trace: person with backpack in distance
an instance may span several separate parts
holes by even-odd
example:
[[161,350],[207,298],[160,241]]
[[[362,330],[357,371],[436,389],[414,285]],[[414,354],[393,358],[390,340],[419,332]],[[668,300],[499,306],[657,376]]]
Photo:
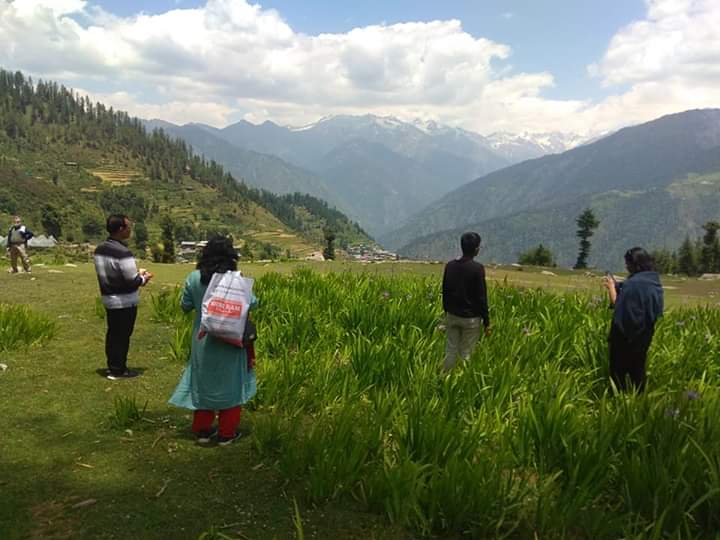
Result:
[[[202,327],[203,314],[208,308],[208,299],[206,293],[215,274],[236,273],[238,256],[229,238],[216,237],[209,240],[203,249],[195,270],[187,276],[182,294],[181,307],[185,312],[196,311],[192,334],[192,343],[189,361],[180,381],[169,401],[173,405],[193,410],[192,430],[200,444],[207,444],[216,435],[219,446],[229,445],[240,436],[237,430],[240,420],[243,405],[256,394],[256,378],[254,366],[254,350],[245,343],[228,342]],[[220,303],[212,313],[230,313],[239,308],[235,302]],[[246,309],[256,306],[257,299],[250,293]],[[219,417],[217,428],[213,427],[216,411]],[[210,296],[214,298],[214,293],[210,290]]]
[[467,362],[480,336],[480,324],[483,323],[485,337],[491,334],[486,283],[484,266],[473,259],[480,253],[481,236],[474,232],[466,232],[461,237],[462,256],[447,263],[444,270],[442,289],[443,293],[443,306],[446,316],[445,328],[447,337],[445,358],[443,368],[446,372],[453,368],[459,355]]
[[654,259],[647,251],[639,247],[633,247],[625,253],[624,258],[629,277],[621,283],[616,282],[611,273],[604,277],[604,285],[607,289],[610,302],[614,309],[609,338],[609,365],[610,377],[617,388],[624,391],[629,389],[628,384],[639,392],[644,391],[647,354],[653,338],[656,320],[663,315],[664,296],[658,273],[655,269]]
[[139,302],[139,289],[144,286],[153,278],[153,274],[143,269],[138,270],[135,259],[127,244],[132,232],[132,223],[126,215],[112,215],[107,218],[106,229],[109,234],[108,239],[98,245],[94,253],[94,261],[103,304],[106,310],[107,329],[105,347],[108,370],[106,376],[109,380],[133,378],[141,374],[127,367],[127,358],[131,336],[134,330]]
[[13,224],[8,231],[7,240],[7,249],[9,253],[11,261],[11,273],[18,273],[17,259],[21,259],[23,268],[26,273],[31,273],[30,261],[27,252],[28,241],[34,236],[32,232],[23,225],[20,216],[13,216]]

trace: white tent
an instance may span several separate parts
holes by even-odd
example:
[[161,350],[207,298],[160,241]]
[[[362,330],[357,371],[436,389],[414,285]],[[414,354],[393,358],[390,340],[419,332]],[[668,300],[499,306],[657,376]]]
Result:
[[[29,240],[28,245],[35,248],[48,248],[55,247],[57,243],[56,239],[51,235],[47,237],[45,235],[41,235],[32,238]],[[7,246],[7,238],[0,235],[0,246]]]

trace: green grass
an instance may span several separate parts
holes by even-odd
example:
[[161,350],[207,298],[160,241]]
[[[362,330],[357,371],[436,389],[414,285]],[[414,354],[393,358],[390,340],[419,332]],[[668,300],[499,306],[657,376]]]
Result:
[[55,324],[44,315],[37,313],[23,305],[16,305],[0,304],[0,352],[6,352],[21,347],[28,347],[39,344],[53,337],[56,331]]
[[[197,538],[203,533],[240,538],[413,538],[427,531],[440,537],[493,536],[599,538],[689,531],[694,537],[717,525],[709,508],[718,504],[718,384],[720,377],[717,308],[683,308],[683,304],[712,303],[713,283],[677,282],[678,289],[667,290],[672,309],[658,330],[650,365],[650,396],[618,399],[605,394],[606,323],[609,316],[598,279],[570,273],[556,276],[506,268],[490,269],[495,334],[480,346],[471,366],[442,379],[438,374],[443,336],[434,330],[439,314],[439,264],[354,264],[338,262],[312,265],[292,263],[242,265],[246,274],[259,279],[259,396],[243,417],[239,444],[226,448],[198,448],[188,432],[191,415],[166,403],[181,374],[187,342],[175,336],[185,323],[173,313],[177,289],[193,265],[147,265],[157,277],[143,294],[129,365],[146,369],[139,379],[109,382],[95,372],[104,367],[104,322],[96,313],[97,283],[90,264],[36,268],[32,276],[0,274],[4,303],[27,305],[56,324],[55,338],[3,354],[8,370],[0,374],[0,414],[6,421],[0,458],[0,538]],[[581,294],[562,296],[501,286],[506,281]],[[701,399],[687,400],[686,389],[699,390]],[[327,274],[302,272],[283,277],[301,266]]]

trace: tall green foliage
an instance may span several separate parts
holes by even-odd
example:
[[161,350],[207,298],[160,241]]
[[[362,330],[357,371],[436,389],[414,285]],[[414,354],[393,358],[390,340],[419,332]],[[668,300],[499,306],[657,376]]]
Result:
[[326,246],[323,251],[323,255],[326,260],[335,260],[335,255],[334,242],[336,238],[335,232],[329,228],[324,229],[324,237],[326,244]]
[[144,197],[131,189],[116,187],[103,191],[100,196],[100,205],[107,214],[126,215],[130,217],[134,222],[141,222],[145,220],[148,214],[148,205]]
[[163,248],[161,261],[165,263],[170,263],[175,262],[175,243],[174,224],[172,220],[169,216],[165,216],[162,221],[161,226],[162,231],[161,236],[161,240]]
[[147,248],[147,244],[149,239],[147,228],[144,221],[140,221],[136,223],[135,222],[134,233],[135,244],[141,255],[144,254]]
[[4,352],[25,346],[26,347],[39,343],[54,337],[57,330],[56,324],[45,315],[34,311],[23,305],[10,305],[0,303],[0,352]]
[[700,255],[700,269],[704,272],[715,272],[720,270],[720,243],[718,239],[717,233],[720,228],[720,224],[716,221],[709,221],[702,226],[705,232],[702,239],[703,243]]
[[[446,336],[435,328],[443,313],[439,280],[411,276],[391,277],[366,274],[325,274],[299,270],[289,277],[268,273],[257,280],[255,289],[261,302],[253,315],[261,337],[256,343],[259,371],[252,440],[264,463],[273,463],[278,475],[311,504],[358,504],[412,530],[411,537],[530,538],[643,538],[652,530],[657,538],[712,538],[720,526],[719,422],[720,406],[720,311],[715,308],[682,309],[667,313],[657,326],[650,357],[648,394],[615,396],[608,385],[607,332],[611,316],[604,298],[496,286],[489,293],[496,333],[481,340],[469,361],[444,378],[439,372]],[[179,339],[173,341],[174,357],[188,357]]]
[[576,220],[577,228],[576,235],[580,240],[580,245],[577,260],[574,266],[575,269],[582,269],[587,268],[587,261],[590,251],[591,245],[589,238],[594,234],[594,230],[599,226],[599,222],[595,216],[591,208],[586,208]]
[[58,210],[53,205],[45,205],[42,210],[41,217],[41,223],[44,230],[48,235],[52,235],[57,239],[59,239],[62,233],[62,220]]
[[524,253],[520,254],[518,261],[521,264],[548,267],[552,267],[556,266],[552,252],[542,244],[540,244],[535,248],[531,249]]

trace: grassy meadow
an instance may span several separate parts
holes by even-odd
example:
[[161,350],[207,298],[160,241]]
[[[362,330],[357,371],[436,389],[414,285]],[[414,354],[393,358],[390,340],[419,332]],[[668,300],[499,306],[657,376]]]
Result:
[[184,368],[188,321],[177,310],[177,289],[193,265],[147,265],[157,277],[144,291],[128,364],[145,371],[139,379],[110,382],[97,373],[104,368],[104,324],[91,264],[35,266],[32,276],[0,274],[0,362],[9,366],[0,373],[0,414],[5,420],[0,456],[0,538],[418,538],[714,538],[720,527],[720,315],[717,282],[663,278],[669,309],[658,328],[649,361],[647,395],[613,397],[607,385],[607,331],[610,314],[597,277],[568,272],[547,275],[531,269],[489,268],[493,336],[483,339],[470,362],[445,377],[439,372],[445,336],[439,329],[441,265],[416,263],[359,264],[341,263],[258,263],[242,265],[245,274],[256,278],[259,394],[241,419],[242,438],[229,448],[198,447],[189,432],[190,414],[166,403]]

